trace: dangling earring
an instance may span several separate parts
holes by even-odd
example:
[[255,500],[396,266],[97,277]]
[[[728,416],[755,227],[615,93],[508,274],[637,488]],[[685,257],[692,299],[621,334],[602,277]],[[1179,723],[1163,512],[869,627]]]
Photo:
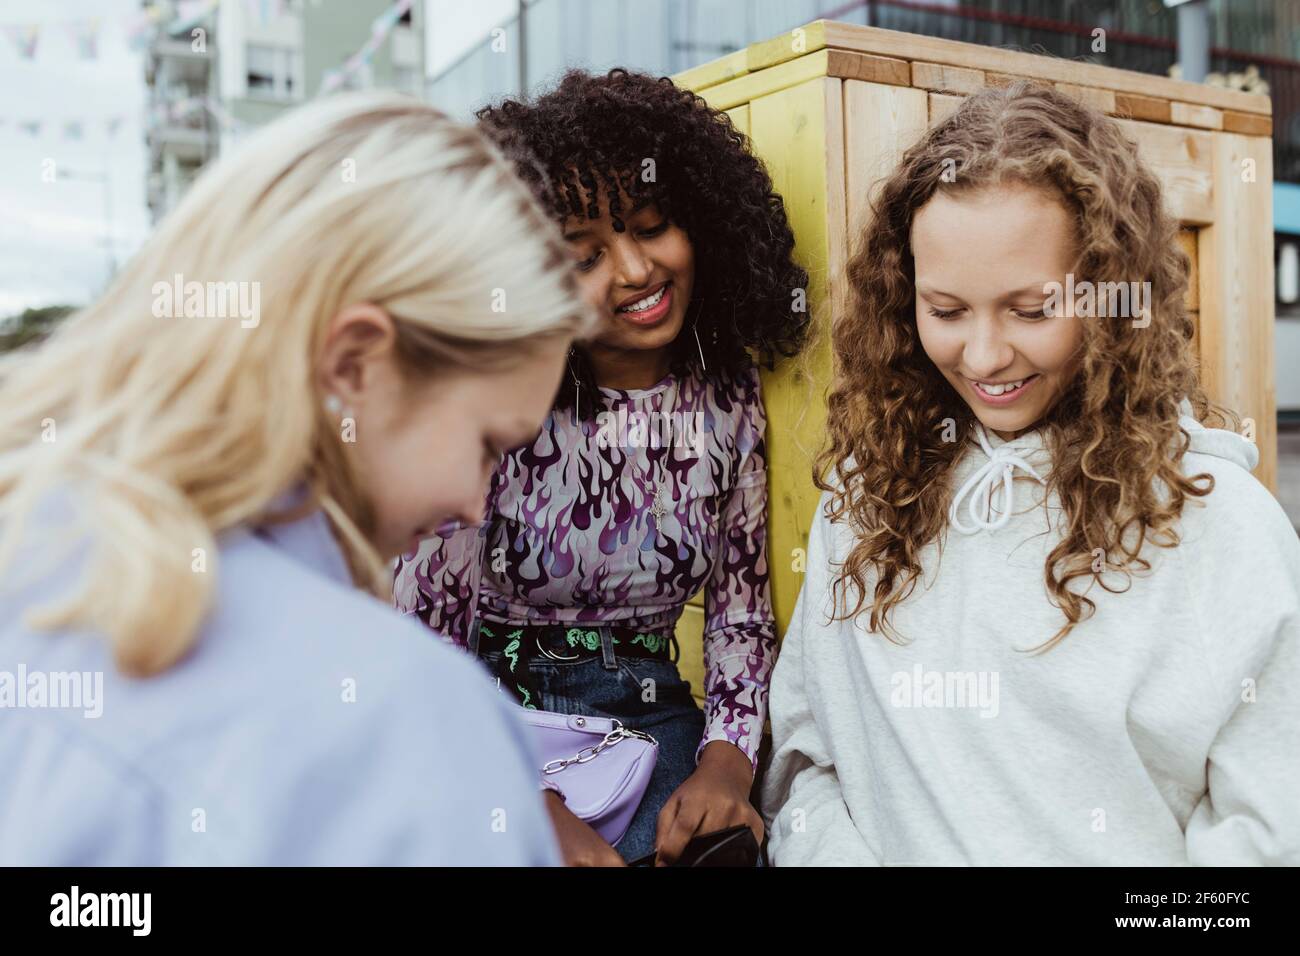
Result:
[[692,325],[693,332],[697,343],[697,347],[701,360],[702,372],[707,372],[707,365],[706,365],[698,333],[698,318]]
[[572,349],[566,359],[566,362],[575,385],[574,422],[576,428],[579,424],[579,415],[580,383],[573,369],[571,361],[572,355]]

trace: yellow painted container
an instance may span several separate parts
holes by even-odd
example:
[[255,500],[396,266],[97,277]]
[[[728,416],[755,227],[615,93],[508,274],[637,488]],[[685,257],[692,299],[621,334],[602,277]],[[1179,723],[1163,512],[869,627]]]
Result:
[[[1202,380],[1211,398],[1252,421],[1261,456],[1256,476],[1271,489],[1276,485],[1276,421],[1273,353],[1272,102],[1266,97],[1066,60],[830,21],[817,21],[677,75],[674,80],[730,115],[764,161],[785,201],[796,238],[798,259],[810,274],[814,334],[806,355],[763,375],[769,458],[769,559],[779,634],[785,631],[801,584],[802,556],[818,495],[811,481],[812,459],[824,432],[826,389],[832,376],[828,331],[839,305],[828,293],[840,289],[850,236],[861,232],[871,190],[928,125],[944,117],[969,93],[1021,77],[1052,83],[1117,118],[1139,145],[1140,153],[1164,185],[1167,204],[1184,225],[1183,242],[1194,268],[1188,304],[1196,321]],[[678,624],[682,674],[702,695],[702,609],[698,595]]]

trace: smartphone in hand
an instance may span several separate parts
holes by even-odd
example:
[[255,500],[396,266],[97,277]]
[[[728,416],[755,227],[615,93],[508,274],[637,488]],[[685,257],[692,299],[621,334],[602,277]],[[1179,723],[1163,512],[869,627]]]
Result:
[[[751,829],[746,825],[741,824],[730,828],[696,836],[690,840],[677,861],[669,866],[684,867],[731,867],[754,868],[758,863],[760,849]],[[654,867],[658,853],[653,852],[628,863],[632,867]]]

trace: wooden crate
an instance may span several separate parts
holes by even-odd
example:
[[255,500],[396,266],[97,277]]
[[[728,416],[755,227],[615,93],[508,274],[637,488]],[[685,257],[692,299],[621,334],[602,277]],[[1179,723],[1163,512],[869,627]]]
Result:
[[[832,278],[838,295],[850,235],[860,233],[871,189],[927,127],[947,115],[971,92],[1022,77],[1048,82],[1115,117],[1138,143],[1143,158],[1164,185],[1167,204],[1183,225],[1182,245],[1194,262],[1188,306],[1196,320],[1202,380],[1210,396],[1254,421],[1261,458],[1256,476],[1271,489],[1276,483],[1276,419],[1274,399],[1271,102],[1262,96],[1066,60],[829,21],[817,21],[678,75],[677,84],[695,90],[748,134],[783,196],[796,237],[798,257],[810,276],[816,330],[805,361],[788,361],[764,377],[770,481],[769,552],[776,615],[782,632],[792,612],[802,577],[798,565],[818,496],[811,482],[812,457],[824,431],[826,390],[831,374],[828,329],[841,302],[828,299]],[[679,625],[683,674],[700,694],[702,609],[697,596]]]

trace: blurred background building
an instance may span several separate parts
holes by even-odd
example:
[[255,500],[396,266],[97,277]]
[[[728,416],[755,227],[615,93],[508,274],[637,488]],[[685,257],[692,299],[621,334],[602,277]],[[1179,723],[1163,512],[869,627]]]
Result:
[[[421,0],[399,5],[390,0],[262,0],[227,2],[189,7],[178,3],[148,45],[145,68],[150,106],[145,134],[149,149],[147,199],[154,222],[172,208],[203,165],[250,128],[261,125],[296,104],[316,96],[333,71],[337,71],[335,89],[394,88],[420,97],[425,87],[423,6]],[[375,49],[346,70],[347,63],[389,13],[393,24]],[[157,0],[146,0],[144,8],[157,8]]]
[[[1300,522],[1300,0],[48,0],[0,0],[0,209],[0,239],[8,249],[0,265],[0,345],[38,333],[56,315],[96,294],[156,221],[176,204],[202,167],[242,135],[303,100],[337,89],[383,87],[415,94],[462,120],[489,101],[546,86],[571,65],[601,71],[616,65],[670,75],[821,18],[1082,60],[1124,69],[1179,76],[1179,4],[1203,10],[1206,82],[1269,93],[1273,101],[1277,397],[1284,492]],[[30,185],[49,162],[58,166],[55,184]],[[1096,49],[1096,31],[1104,31],[1104,50]]]

